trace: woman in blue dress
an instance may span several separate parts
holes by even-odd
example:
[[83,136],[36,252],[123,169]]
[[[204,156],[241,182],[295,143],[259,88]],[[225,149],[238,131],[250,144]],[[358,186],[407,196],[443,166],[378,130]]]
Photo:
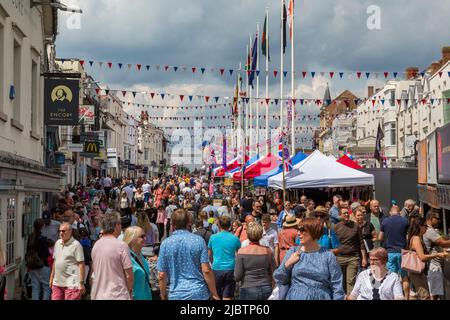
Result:
[[344,300],[345,297],[343,289],[343,277],[341,269],[333,253],[326,248],[322,248],[316,241],[323,235],[323,225],[319,219],[309,218],[303,220],[300,224],[298,233],[301,242],[301,246],[291,248],[287,253],[283,261],[273,275],[277,285],[289,285],[289,289],[285,298],[287,300]]

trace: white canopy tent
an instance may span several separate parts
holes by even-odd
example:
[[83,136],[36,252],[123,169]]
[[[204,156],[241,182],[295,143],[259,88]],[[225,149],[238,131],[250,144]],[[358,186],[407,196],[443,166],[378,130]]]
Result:
[[[335,187],[374,186],[374,176],[345,166],[326,156],[319,151],[316,151],[306,159],[295,166],[292,171],[285,174],[286,185],[286,189],[320,188]],[[268,186],[274,188],[279,189],[283,189],[283,174],[281,173],[268,179]]]

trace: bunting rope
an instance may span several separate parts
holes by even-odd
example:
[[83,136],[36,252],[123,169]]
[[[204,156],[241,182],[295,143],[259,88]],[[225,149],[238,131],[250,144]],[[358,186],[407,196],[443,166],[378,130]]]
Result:
[[[170,72],[177,73],[186,72],[203,75],[207,72],[213,74],[232,77],[234,73],[241,72],[245,72],[249,74],[256,73],[257,77],[261,73],[265,76],[268,72],[274,79],[282,74],[284,78],[293,71],[284,71],[273,69],[268,71],[262,70],[248,70],[220,67],[214,67],[210,68],[204,67],[191,67],[166,64],[162,65],[135,63],[127,63],[107,61],[69,59],[59,59],[62,63],[69,62],[73,65],[78,62],[84,69],[84,66],[95,67],[120,70],[125,70],[139,72],[148,71],[146,72],[155,71]],[[303,70],[301,71],[294,71],[294,75],[298,75],[304,79],[309,77],[313,79],[318,76],[326,77],[330,79],[344,79],[344,77],[351,79],[391,79],[401,79],[408,74],[414,77],[420,76],[424,77],[427,72],[403,71],[366,71],[362,70],[350,71],[319,71]],[[444,72],[440,70],[437,74],[441,79],[444,75]],[[447,72],[445,76],[450,77],[450,72]]]

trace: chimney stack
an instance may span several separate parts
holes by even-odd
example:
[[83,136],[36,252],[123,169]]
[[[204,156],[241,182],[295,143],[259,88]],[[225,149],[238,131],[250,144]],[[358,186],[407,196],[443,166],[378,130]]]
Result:
[[368,98],[371,98],[374,94],[374,86],[368,86]]
[[405,70],[405,74],[406,80],[413,80],[418,74],[419,73],[419,69],[416,67],[409,67]]
[[440,68],[441,67],[441,63],[436,61],[432,63],[429,68],[430,72],[430,76],[434,75]]
[[442,63],[444,64],[448,62],[449,60],[450,62],[450,47],[443,47],[442,50],[442,61],[443,59]]

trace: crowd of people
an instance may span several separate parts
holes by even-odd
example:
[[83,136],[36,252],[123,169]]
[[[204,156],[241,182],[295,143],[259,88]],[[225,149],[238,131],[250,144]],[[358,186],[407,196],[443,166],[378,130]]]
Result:
[[[329,202],[319,203],[304,196],[286,203],[275,194],[257,197],[248,191],[242,199],[237,189],[225,193],[220,205],[213,200],[210,193],[210,183],[206,177],[165,177],[150,179],[113,179],[109,177],[90,179],[88,185],[67,186],[53,208],[45,208],[41,218],[34,222],[34,230],[28,240],[26,262],[31,281],[31,299],[36,300],[160,300],[350,300],[439,299],[444,295],[443,262],[448,253],[444,249],[450,247],[450,241],[441,236],[436,229],[439,224],[439,214],[433,211],[422,214],[413,200],[407,200],[402,209],[395,204],[387,212],[383,212],[377,200],[352,202],[336,194]],[[405,252],[412,253],[424,266],[418,270],[407,269],[401,259]]]

